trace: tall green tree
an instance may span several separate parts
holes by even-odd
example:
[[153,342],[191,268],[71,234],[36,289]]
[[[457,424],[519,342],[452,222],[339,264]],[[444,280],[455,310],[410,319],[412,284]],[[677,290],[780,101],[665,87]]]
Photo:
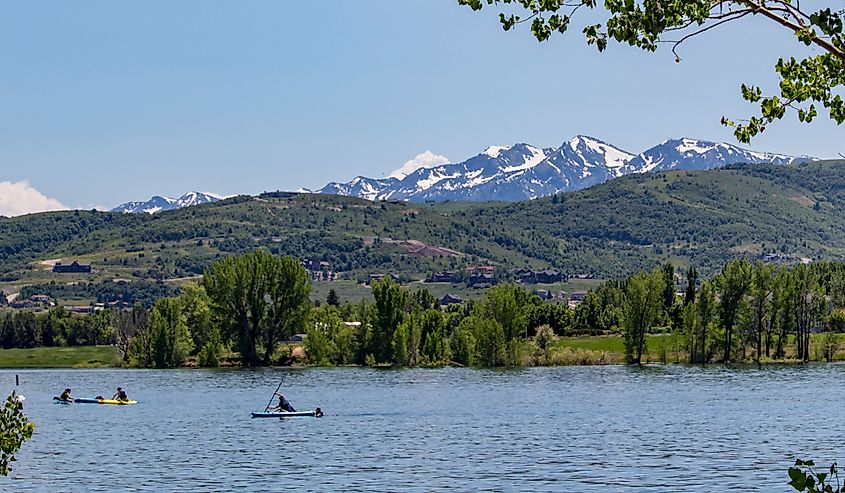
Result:
[[[480,366],[485,367],[503,366],[509,363],[505,333],[500,323],[493,319],[475,316],[465,318],[466,326],[471,328],[472,338],[474,349],[474,353],[471,360]],[[463,321],[461,325],[465,325]]]
[[305,269],[297,259],[289,256],[273,257],[272,268],[270,272],[270,278],[267,283],[268,291],[265,297],[268,303],[267,323],[264,332],[264,351],[263,364],[269,364],[279,340],[289,336],[302,329],[310,306],[309,299],[311,291],[310,277]]
[[333,364],[339,364],[339,359],[334,341],[337,334],[341,332],[344,325],[338,311],[334,306],[328,304],[310,310],[305,331],[307,336],[304,342],[304,346],[308,360],[313,364],[325,366]]
[[213,337],[212,332],[218,331],[218,327],[212,322],[212,312],[210,306],[210,300],[203,286],[196,283],[188,283],[180,287],[180,292],[177,298],[181,306],[182,312],[185,318],[185,322],[190,332],[193,341],[194,353],[202,349],[208,340]]
[[259,350],[263,347],[263,363],[268,365],[279,339],[301,325],[307,312],[310,292],[310,281],[307,273],[298,261],[291,257],[276,257],[264,250],[256,250],[239,256],[221,259],[205,270],[203,285],[211,301],[212,308],[223,325],[224,331],[235,340],[245,366],[257,366],[262,360],[259,356]]
[[386,278],[372,284],[372,290],[375,301],[375,317],[372,323],[372,328],[368,342],[368,349],[377,362],[384,363],[393,361],[393,334],[396,329],[403,321],[405,314],[406,292],[390,278]]
[[721,324],[724,331],[723,360],[726,364],[731,362],[731,352],[734,341],[734,334],[733,330],[739,313],[751,284],[752,276],[751,264],[744,260],[733,260],[725,266],[715,280],[719,296],[719,315]]
[[788,335],[796,327],[797,297],[797,279],[794,273],[784,269],[778,273],[773,292],[773,315],[775,318],[775,330],[778,336],[775,343],[774,354],[774,358],[783,358],[785,355],[785,347]]
[[628,282],[625,294],[624,311],[624,337],[626,360],[629,363],[640,365],[642,361],[642,356],[646,348],[646,333],[658,322],[663,304],[664,279],[661,270],[655,270],[647,273],[642,272],[631,277]]
[[751,286],[750,290],[751,294],[752,318],[752,331],[756,341],[756,360],[759,363],[763,353],[764,335],[768,321],[771,317],[770,312],[774,278],[773,268],[758,260],[754,267]]
[[496,321],[503,331],[507,357],[510,364],[516,364],[520,358],[521,339],[527,336],[528,320],[528,311],[529,301],[532,295],[522,287],[510,284],[501,284],[488,289],[484,300],[479,306],[480,316]]
[[137,366],[161,368],[173,368],[182,365],[193,347],[193,343],[185,319],[180,302],[174,298],[163,298],[158,300],[150,313],[148,326],[145,332],[136,335],[133,339],[131,355]]
[[339,297],[336,290],[333,288],[331,288],[327,295],[326,303],[331,306],[340,307],[340,302]]
[[474,328],[470,317],[463,318],[452,334],[449,341],[452,360],[464,366],[470,366],[475,364],[475,343]]
[[722,116],[722,124],[735,127],[735,137],[742,142],[748,142],[773,122],[782,118],[791,110],[801,122],[812,122],[823,107],[831,119],[841,125],[845,120],[845,103],[841,95],[845,82],[845,35],[843,31],[845,12],[833,2],[830,6],[815,4],[808,8],[795,0],[654,0],[642,2],[615,0],[600,2],[592,0],[456,0],[478,11],[485,6],[509,6],[509,11],[500,13],[500,21],[505,31],[523,23],[530,23],[531,32],[540,41],[548,40],[554,33],[563,33],[569,30],[577,13],[596,8],[599,16],[608,16],[604,22],[585,24],[582,30],[588,44],[603,52],[610,40],[653,52],[662,44],[668,45],[676,62],[681,62],[680,50],[683,44],[700,35],[741,19],[769,23],[794,35],[797,43],[812,47],[820,52],[808,52],[804,58],[781,57],[773,68],[780,78],[779,94],[764,97],[760,88],[742,84],[742,98],[759,106],[758,114],[739,124]]
[[447,362],[449,358],[449,348],[447,338],[445,333],[446,323],[444,316],[439,310],[433,309],[427,309],[422,312],[418,318],[420,326],[419,330],[422,347],[420,351],[421,363],[428,365],[438,365]]
[[712,282],[703,282],[697,298],[696,307],[697,322],[696,327],[698,334],[699,343],[697,345],[698,352],[696,358],[695,363],[707,363],[710,359],[708,348],[708,340],[710,332],[717,309],[717,305],[714,288]]

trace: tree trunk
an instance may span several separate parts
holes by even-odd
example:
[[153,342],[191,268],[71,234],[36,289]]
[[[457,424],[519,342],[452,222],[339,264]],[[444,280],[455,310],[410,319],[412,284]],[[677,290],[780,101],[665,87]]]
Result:
[[268,329],[268,334],[264,354],[263,363],[265,366],[269,366],[272,356],[274,350],[275,342],[275,330],[271,328],[272,329]]
[[[772,334],[772,326],[771,321],[767,326],[765,342],[765,356],[770,359],[770,353]],[[774,317],[774,315],[771,316]]]
[[245,337],[245,345],[242,355],[243,366],[252,367],[258,366],[258,362],[254,329],[245,316],[241,317],[240,324],[241,330]]
[[762,305],[758,306],[757,331],[757,362],[759,365],[761,358],[762,354],[763,338],[763,309]]
[[725,364],[730,363],[731,346],[732,338],[732,324],[727,324],[725,331],[724,350],[723,361]]

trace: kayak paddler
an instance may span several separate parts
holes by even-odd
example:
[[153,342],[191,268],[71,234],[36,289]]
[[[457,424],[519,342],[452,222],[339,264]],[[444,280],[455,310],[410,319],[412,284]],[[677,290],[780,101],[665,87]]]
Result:
[[72,402],[73,400],[72,396],[71,395],[71,390],[70,388],[66,388],[57,399],[58,400],[65,402]]
[[112,399],[114,400],[123,401],[128,401],[129,399],[126,393],[121,387],[117,387],[117,390]]
[[277,395],[279,398],[279,404],[273,409],[279,411],[296,412],[290,403],[282,394],[277,392],[273,395]]

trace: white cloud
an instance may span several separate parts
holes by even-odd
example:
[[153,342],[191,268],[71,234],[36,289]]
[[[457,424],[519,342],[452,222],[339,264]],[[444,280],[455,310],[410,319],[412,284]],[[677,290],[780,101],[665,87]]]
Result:
[[450,162],[448,158],[444,156],[435,154],[427,150],[426,151],[418,155],[413,159],[408,161],[400,168],[392,172],[389,176],[395,178],[402,179],[409,174],[418,169],[423,168],[432,168]]
[[64,210],[68,208],[57,200],[46,196],[34,188],[26,181],[20,181],[14,183],[6,181],[0,181],[0,215],[7,216],[16,216],[31,213],[58,210]]

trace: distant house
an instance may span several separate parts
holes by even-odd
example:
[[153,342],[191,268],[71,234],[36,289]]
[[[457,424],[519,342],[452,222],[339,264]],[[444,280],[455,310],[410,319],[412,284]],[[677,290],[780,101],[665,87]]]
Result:
[[461,304],[464,300],[460,296],[452,294],[447,294],[441,298],[440,301],[441,306],[446,306],[454,304]]
[[495,282],[495,278],[492,274],[475,272],[468,279],[467,285],[471,287],[479,288],[492,286]]
[[393,273],[387,274],[376,273],[374,274],[369,274],[368,279],[368,283],[370,285],[383,279],[386,277],[390,277],[394,282],[399,282],[399,276]]
[[290,342],[303,342],[307,338],[307,334],[294,334],[287,340]]
[[34,308],[35,304],[30,300],[26,299],[24,300],[15,300],[9,303],[9,306],[14,309],[21,309]]
[[451,271],[441,271],[437,272],[433,272],[431,276],[425,282],[434,283],[452,283],[456,281],[456,277],[455,272]]
[[576,301],[580,302],[584,300],[585,299],[587,295],[587,291],[575,291],[570,294],[570,300],[572,301]]
[[526,284],[550,284],[565,281],[565,276],[559,271],[555,269],[533,270],[525,268],[517,268],[509,271],[510,276],[516,281]]
[[33,295],[29,297],[29,301],[31,302],[33,306],[42,307],[50,307],[56,305],[52,301],[50,297],[46,295],[42,295],[38,294],[39,295]]
[[330,264],[329,262],[310,259],[303,259],[301,262],[306,269],[310,271],[325,271],[330,270]]
[[557,270],[553,269],[545,269],[547,270],[535,271],[534,273],[537,283],[548,284],[560,282],[563,280],[563,276],[561,272]]
[[63,264],[60,262],[58,262],[53,266],[52,271],[54,273],[91,273],[92,271],[91,265],[81,264],[75,261],[69,265]]
[[94,306],[68,306],[70,307],[66,307],[70,312],[84,314],[92,313],[96,310]]
[[266,199],[287,199],[295,197],[299,192],[282,191],[276,190],[278,191],[264,192],[259,195],[259,198]]
[[542,289],[537,289],[535,290],[534,291],[534,295],[535,294],[544,300],[549,300],[553,299],[554,296],[552,292],[548,290]]

